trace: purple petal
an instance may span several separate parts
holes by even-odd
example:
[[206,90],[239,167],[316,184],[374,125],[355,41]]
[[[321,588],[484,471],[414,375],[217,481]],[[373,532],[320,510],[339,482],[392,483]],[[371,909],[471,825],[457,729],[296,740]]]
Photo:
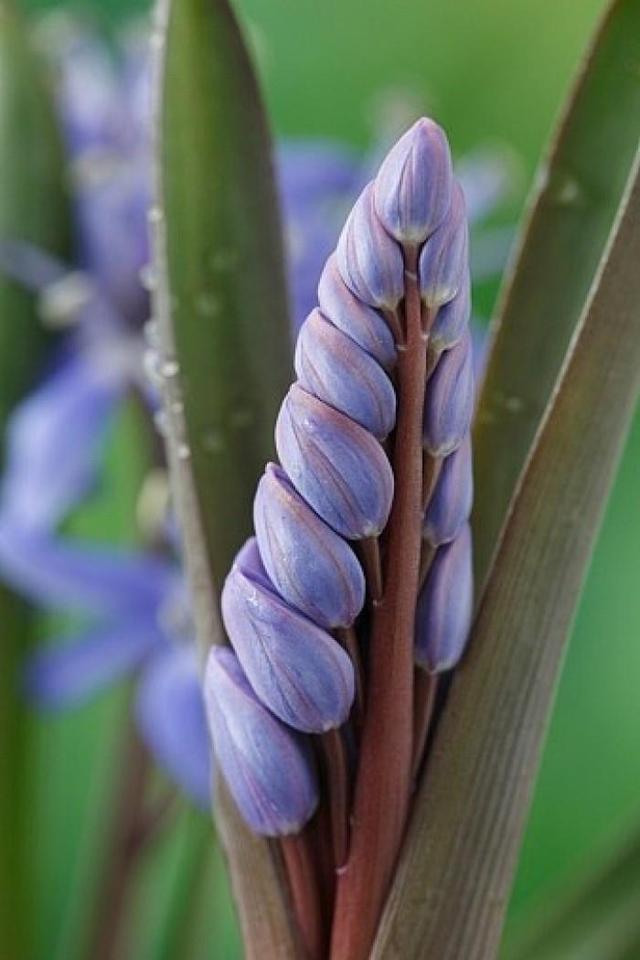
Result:
[[215,758],[243,817],[253,831],[261,835],[274,836],[297,833],[311,817],[317,805],[317,781],[308,742],[273,716],[257,699],[231,650],[217,647],[211,650],[207,666],[204,689],[207,715],[215,750]]
[[143,738],[159,765],[203,809],[207,809],[211,802],[212,763],[210,739],[207,727],[203,696],[194,655],[192,650],[171,645],[166,647],[153,657],[144,668],[137,688],[136,707],[136,719]]
[[471,623],[473,592],[473,581],[470,527],[466,523],[456,540],[439,548],[419,597],[416,616],[416,661],[423,669],[435,673],[452,669],[461,657],[466,643]]
[[2,484],[2,510],[25,525],[53,527],[87,491],[96,476],[100,446],[109,423],[109,418],[121,393],[122,383],[112,370],[101,369],[81,354],[72,354],[64,360],[52,376],[19,406],[9,421],[7,439],[8,446],[6,467]]
[[318,310],[314,310],[302,325],[296,346],[295,369],[300,383],[306,390],[358,423],[381,441],[389,434],[395,425],[396,401],[395,391],[387,375],[379,364],[350,338],[326,319]]
[[446,456],[458,447],[469,431],[473,415],[474,403],[473,353],[471,343],[471,334],[467,331],[463,339],[451,349],[443,353],[427,385],[424,414],[424,444],[427,450],[435,456]]
[[437,308],[454,298],[466,279],[468,267],[468,228],[462,191],[458,183],[454,181],[451,205],[447,217],[423,246],[419,260],[419,272],[421,295],[424,302],[429,308]]
[[158,626],[147,617],[133,617],[99,627],[57,645],[38,650],[27,660],[24,676],[24,686],[27,696],[41,707],[49,709],[63,709],[81,703],[134,670],[149,653],[164,642]]
[[147,553],[104,548],[60,539],[15,523],[7,516],[0,520],[0,571],[2,578],[19,592],[38,604],[57,609],[71,608],[95,614],[109,615],[121,611],[155,611],[175,585],[176,573],[173,566]]
[[394,483],[392,470],[387,457],[378,441],[358,424],[294,384],[290,389],[281,407],[276,426],[276,446],[281,463],[298,491],[325,522],[347,539],[360,539],[378,535],[386,524],[391,507]]
[[399,243],[422,244],[445,218],[451,202],[452,176],[451,158],[446,135],[436,123],[427,118],[421,118],[397,142],[384,159],[375,181],[375,209],[384,227]]
[[469,272],[466,271],[460,288],[454,297],[448,302],[439,308],[429,334],[429,348],[438,353],[451,348],[461,339],[469,323],[471,311],[471,284]]
[[282,597],[320,626],[329,629],[352,624],[364,604],[365,592],[364,575],[351,547],[319,518],[296,491],[284,472],[275,465],[269,464],[259,484],[254,504],[254,521],[260,554],[269,577]]
[[[354,698],[354,673],[349,657],[332,636],[286,604],[277,594],[274,587],[266,587],[261,571],[255,579],[252,573],[257,564],[244,547],[225,582],[222,594],[222,614],[227,633],[249,682],[260,700],[281,720],[294,728],[307,733],[320,733],[340,726],[347,718]],[[250,550],[257,552],[255,541],[250,541]]]
[[404,266],[401,248],[384,229],[374,209],[374,185],[372,181],[363,190],[349,215],[339,239],[336,251],[337,264],[344,282],[360,300],[373,307],[394,310],[404,294]]
[[454,539],[469,518],[473,499],[473,486],[471,444],[471,438],[468,434],[460,446],[444,460],[436,486],[426,511],[423,528],[423,537],[435,547]]
[[344,282],[338,269],[335,253],[327,261],[319,281],[318,290],[318,301],[322,312],[333,324],[357,343],[386,369],[390,369],[395,365],[397,357],[394,339],[388,324],[381,314],[358,299]]

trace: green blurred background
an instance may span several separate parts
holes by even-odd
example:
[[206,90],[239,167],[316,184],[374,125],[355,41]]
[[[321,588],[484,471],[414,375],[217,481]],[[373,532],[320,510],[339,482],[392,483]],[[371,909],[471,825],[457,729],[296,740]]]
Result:
[[[411,89],[447,128],[457,153],[481,144],[507,143],[521,160],[523,172],[512,209],[519,212],[570,78],[603,3],[599,0],[368,0],[244,0],[238,4],[259,61],[275,132],[290,136],[331,136],[362,146],[369,141],[374,106],[389,89]],[[561,682],[511,906],[510,930],[530,922],[556,889],[613,842],[629,820],[640,816],[640,697],[637,690],[640,673],[640,518],[639,501],[640,421],[633,430],[595,554]],[[69,893],[89,884],[103,810],[94,805],[112,774],[112,755],[126,691],[119,691],[74,714],[36,725],[39,746],[38,801],[34,816],[35,849],[43,870],[36,913],[41,957],[56,957],[73,960],[77,916]],[[162,947],[164,916],[173,886],[198,875],[197,851],[202,824],[185,813],[184,822],[147,862],[141,896],[139,958],[179,957]],[[124,534],[133,500],[120,492],[135,489],[136,471],[125,424],[115,438],[110,479],[97,503],[77,522],[94,532],[117,521]],[[188,921],[197,933],[190,956],[232,959],[238,949],[225,899],[216,907],[210,885]],[[129,13],[146,14],[146,4],[124,0],[96,0],[82,8],[113,24]],[[204,865],[221,891],[220,864]],[[34,11],[63,4],[32,0],[24,5]],[[114,514],[112,494],[117,488],[121,500]]]

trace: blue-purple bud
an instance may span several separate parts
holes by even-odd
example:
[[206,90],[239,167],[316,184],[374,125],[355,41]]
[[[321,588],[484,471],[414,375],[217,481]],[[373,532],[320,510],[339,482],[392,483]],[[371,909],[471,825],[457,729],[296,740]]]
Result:
[[468,229],[464,198],[460,184],[455,180],[452,195],[450,209],[445,219],[423,246],[419,260],[419,275],[421,295],[424,303],[431,309],[439,307],[453,299],[463,284],[468,266]]
[[423,538],[434,547],[454,540],[470,516],[473,499],[473,485],[471,443],[470,433],[467,435],[460,446],[443,461],[435,489],[426,509],[423,527]]
[[351,626],[361,610],[365,600],[365,584],[363,572],[352,548],[325,523],[296,491],[283,470],[269,463],[258,486],[254,504],[254,524],[261,557],[270,580],[283,598],[321,627],[328,629]]
[[349,656],[332,636],[286,604],[269,582],[260,558],[255,538],[251,538],[239,553],[223,588],[221,602],[224,625],[242,668],[259,699],[282,721],[302,732],[318,734],[341,725],[347,720],[354,697],[354,670]]
[[384,439],[395,427],[396,399],[394,387],[381,366],[352,339],[332,324],[316,309],[307,317],[300,330],[295,351],[295,368],[301,387],[355,421],[380,440]]
[[299,832],[314,813],[318,800],[317,781],[310,748],[304,738],[278,720],[260,703],[244,675],[235,655],[228,649],[217,647],[210,651],[204,682],[204,696],[216,760],[242,816],[252,831],[264,836],[280,836]]
[[276,446],[280,460],[295,487],[321,518],[342,536],[352,540],[377,536],[385,527],[392,504],[394,484],[393,473],[387,457],[377,440],[360,425],[301,388],[297,383],[290,388],[281,408],[276,425]]
[[358,298],[372,307],[394,310],[404,295],[404,269],[402,251],[396,242],[385,230],[377,216],[374,206],[374,185],[371,181],[361,193],[346,222],[339,239],[336,251],[337,264],[344,281]]
[[450,207],[453,175],[449,145],[444,131],[429,118],[421,118],[401,137],[385,158],[375,179],[375,207],[379,218],[386,230],[401,244],[419,245],[429,237],[444,219]]
[[388,323],[381,314],[357,298],[344,282],[338,269],[335,252],[327,261],[320,278],[318,289],[318,300],[321,311],[337,328],[341,330],[357,343],[386,369],[390,369],[396,364],[397,356],[394,338]]
[[454,541],[439,548],[419,597],[416,614],[416,635],[415,658],[418,665],[432,674],[452,669],[461,658],[468,636],[472,617],[473,584],[471,538],[470,527],[467,523]]
[[423,438],[425,448],[434,456],[442,457],[447,456],[459,446],[470,429],[474,406],[474,388],[472,342],[468,329],[462,340],[451,349],[442,353],[435,369],[427,385],[425,400]]
[[429,348],[437,354],[449,349],[461,339],[469,323],[471,312],[471,283],[469,271],[465,270],[464,279],[456,295],[438,310],[429,334]]

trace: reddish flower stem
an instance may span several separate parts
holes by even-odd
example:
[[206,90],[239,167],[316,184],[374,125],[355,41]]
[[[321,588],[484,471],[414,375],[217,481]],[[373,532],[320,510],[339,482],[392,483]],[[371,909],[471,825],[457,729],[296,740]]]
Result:
[[416,668],[414,688],[415,695],[414,712],[414,736],[412,774],[412,778],[415,784],[418,777],[424,756],[427,741],[431,725],[437,695],[438,679],[437,674],[430,674],[420,668]]
[[404,832],[411,789],[413,726],[413,693],[415,612],[421,547],[422,507],[422,434],[427,352],[417,275],[417,249],[405,250],[405,342],[399,351],[397,369],[398,413],[394,449],[395,498],[386,532],[387,542],[383,599],[373,609],[372,616],[367,705],[353,811],[352,838],[349,859],[338,881],[331,954],[332,960],[366,960],[371,950],[380,913],[390,882]]
[[326,770],[326,781],[328,786],[334,870],[340,870],[346,861],[348,844],[349,784],[349,772],[346,751],[343,739],[339,730],[333,728],[322,735],[321,740]]
[[364,677],[362,659],[357,635],[354,626],[346,628],[337,628],[336,633],[337,639],[349,655],[354,669],[355,683],[355,698],[353,710],[355,723],[358,730],[362,727],[365,706],[364,691]]
[[358,550],[364,570],[369,594],[371,600],[374,604],[379,602],[382,596],[383,586],[382,567],[379,541],[377,537],[373,537],[364,539],[358,543]]
[[288,878],[293,907],[305,952],[304,960],[322,960],[325,955],[325,933],[322,920],[322,911],[315,867],[310,842],[310,834],[308,829],[304,829],[301,833],[280,838],[280,845]]

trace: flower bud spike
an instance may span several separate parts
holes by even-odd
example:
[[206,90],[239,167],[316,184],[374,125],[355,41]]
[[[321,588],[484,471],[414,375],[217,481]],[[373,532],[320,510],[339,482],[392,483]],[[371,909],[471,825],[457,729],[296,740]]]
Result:
[[466,523],[454,541],[439,548],[419,597],[417,605],[415,658],[417,665],[431,673],[437,673],[452,669],[458,662],[463,652],[471,624],[473,585],[471,541],[470,526]]
[[451,349],[442,354],[427,386],[424,411],[423,443],[428,452],[437,457],[446,457],[458,447],[470,429],[475,399],[474,394],[473,362],[471,336],[468,330],[462,340]]
[[460,185],[455,180],[450,209],[445,219],[435,232],[423,246],[419,260],[419,272],[421,296],[424,303],[430,310],[434,310],[453,299],[464,282],[468,263],[468,230],[464,199]]
[[273,837],[298,833],[311,817],[317,805],[317,781],[310,749],[305,740],[274,717],[257,699],[246,678],[234,653],[226,648],[214,647],[209,654],[204,683],[205,704],[217,762],[234,799],[245,821],[256,834]]
[[473,487],[471,445],[470,435],[467,435],[459,447],[445,459],[442,465],[434,492],[427,506],[423,527],[423,537],[431,546],[436,547],[453,540],[469,517],[473,499]]
[[253,538],[239,555],[224,585],[221,602],[223,620],[228,635],[245,675],[261,702],[282,721],[302,732],[319,734],[339,726],[347,720],[354,697],[354,671],[349,656],[332,636],[286,604],[273,588],[267,588],[264,577],[254,578],[251,571],[257,564],[251,556],[247,557],[247,549],[257,554],[257,543]]
[[276,446],[281,463],[298,491],[324,521],[344,537],[354,540],[377,536],[386,525],[393,497],[393,473],[385,452],[373,436],[352,420],[294,384],[282,404],[276,427]]
[[357,298],[345,283],[339,273],[335,252],[328,259],[321,275],[318,288],[318,300],[321,312],[335,326],[357,343],[385,369],[389,370],[395,365],[397,358],[394,336],[387,322],[380,313]]
[[254,503],[254,520],[258,546],[267,574],[280,595],[289,603],[319,626],[328,630],[351,625],[362,608],[365,597],[365,584],[362,569],[351,547],[326,524],[297,492],[283,470],[269,463],[259,484]]
[[384,439],[395,426],[396,396],[392,383],[380,365],[348,336],[333,325],[316,308],[301,326],[295,353],[295,368],[300,384],[310,393],[352,419],[380,440]]
[[433,121],[422,117],[399,140],[385,158],[375,179],[375,208],[379,218],[387,232],[403,245],[420,245],[431,235],[447,215],[451,201],[453,175],[449,145],[443,130]]
[[361,193],[348,218],[339,239],[336,251],[337,264],[344,282],[360,300],[373,307],[394,311],[404,294],[404,268],[401,248],[385,230],[376,214],[373,199],[374,183],[370,182]]

